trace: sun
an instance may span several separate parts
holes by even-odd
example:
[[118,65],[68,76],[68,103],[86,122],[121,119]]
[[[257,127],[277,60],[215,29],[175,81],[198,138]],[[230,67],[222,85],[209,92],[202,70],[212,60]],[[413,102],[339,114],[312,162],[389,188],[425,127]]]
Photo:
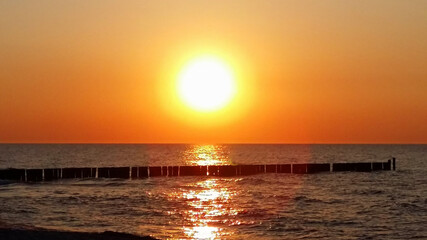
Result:
[[225,107],[232,99],[236,91],[235,80],[232,72],[229,66],[223,61],[220,58],[210,57],[200,57],[192,60],[185,66],[179,75],[177,88],[178,94],[181,99],[187,106],[199,111],[214,111]]

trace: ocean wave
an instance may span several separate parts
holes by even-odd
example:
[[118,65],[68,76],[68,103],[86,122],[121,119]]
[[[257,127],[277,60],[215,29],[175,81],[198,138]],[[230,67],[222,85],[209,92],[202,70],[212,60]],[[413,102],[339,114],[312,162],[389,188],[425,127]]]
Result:
[[424,207],[423,204],[420,204],[416,202],[402,202],[404,203],[399,203],[398,206],[402,208],[408,210],[406,211],[417,212],[427,212],[427,208]]
[[377,189],[356,189],[351,193],[359,195],[369,195],[367,196],[375,195],[379,195],[387,193],[383,190]]
[[306,197],[307,196],[297,196],[293,199],[297,202],[313,203],[322,203],[325,202],[319,199]]

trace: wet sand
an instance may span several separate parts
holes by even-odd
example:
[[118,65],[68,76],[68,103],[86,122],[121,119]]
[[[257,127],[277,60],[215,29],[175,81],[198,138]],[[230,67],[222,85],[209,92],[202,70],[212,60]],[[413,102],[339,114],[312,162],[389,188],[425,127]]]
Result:
[[154,240],[156,239],[149,236],[138,236],[130,234],[125,233],[121,233],[108,231],[100,233],[80,232],[50,230],[38,228],[22,226],[7,226],[7,224],[1,224],[4,226],[0,226],[0,239],[5,240],[59,240],[57,239],[66,240]]

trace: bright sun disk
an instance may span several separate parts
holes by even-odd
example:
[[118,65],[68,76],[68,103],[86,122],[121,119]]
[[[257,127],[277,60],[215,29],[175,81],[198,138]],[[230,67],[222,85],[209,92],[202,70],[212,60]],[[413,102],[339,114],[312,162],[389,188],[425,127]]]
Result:
[[190,62],[181,72],[178,79],[178,92],[180,97],[187,106],[200,111],[211,111],[220,109],[230,102],[235,92],[235,84],[232,72],[228,66],[222,61],[216,58],[210,57],[205,57],[201,58],[198,58]]

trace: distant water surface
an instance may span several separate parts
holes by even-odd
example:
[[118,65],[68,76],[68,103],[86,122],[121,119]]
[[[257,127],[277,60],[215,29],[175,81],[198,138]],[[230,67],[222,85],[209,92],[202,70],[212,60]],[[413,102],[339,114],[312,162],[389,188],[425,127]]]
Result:
[[137,180],[99,179],[64,180],[38,183],[18,183],[0,180],[0,222],[27,225],[52,229],[79,231],[117,231],[152,236],[162,239],[334,239],[427,239],[427,145],[142,145],[120,144],[116,145],[80,144],[49,144],[45,145],[19,144],[0,144],[0,168],[14,167],[19,168],[128,166],[232,164],[269,164],[273,163],[386,161],[391,157],[397,157],[397,171],[362,173],[326,173],[309,175],[267,174],[223,178],[211,177],[162,177]]

